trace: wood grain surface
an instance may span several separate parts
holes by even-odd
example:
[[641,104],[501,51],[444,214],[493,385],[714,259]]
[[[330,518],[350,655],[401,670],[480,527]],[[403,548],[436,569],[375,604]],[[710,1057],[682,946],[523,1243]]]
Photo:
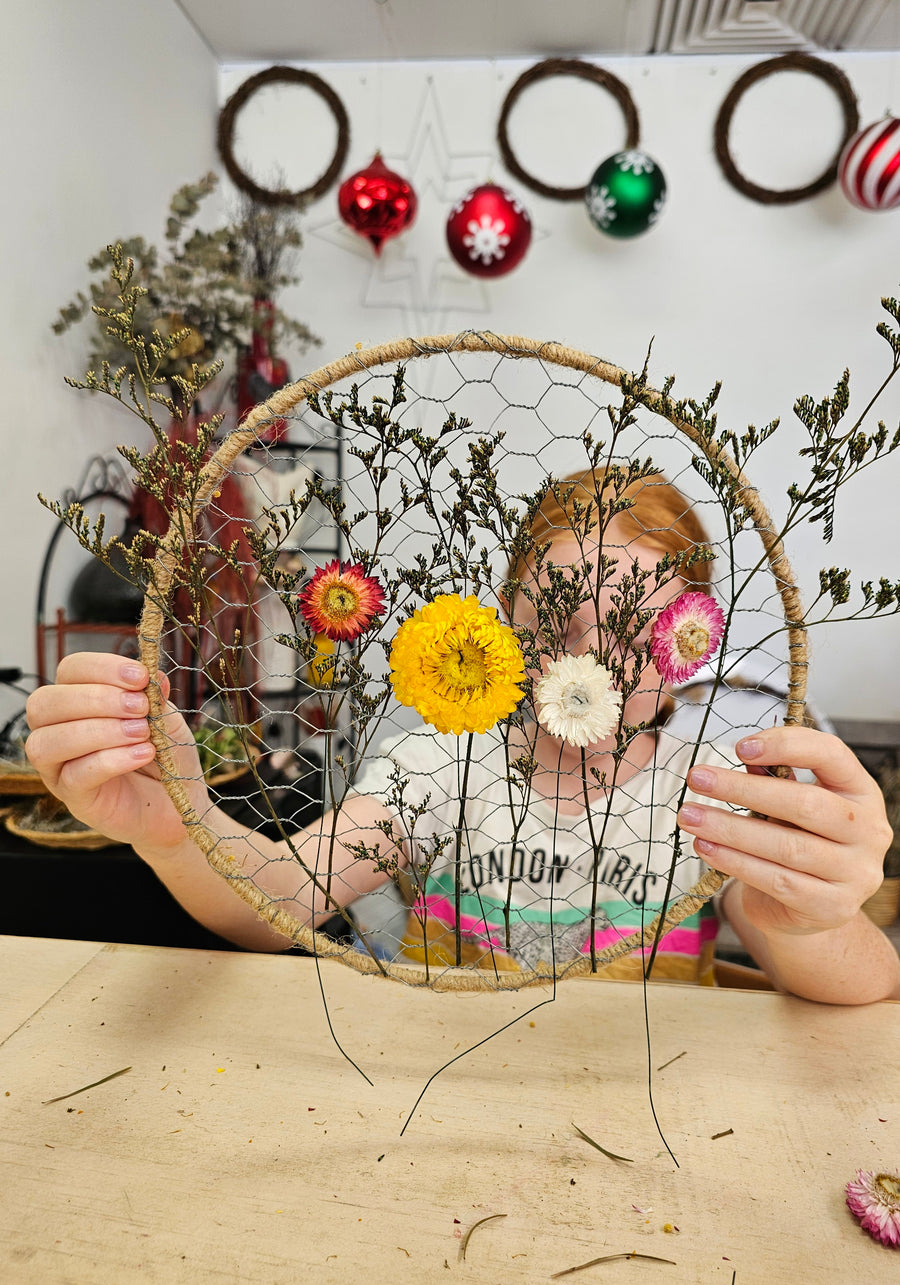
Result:
[[[841,1010],[767,993],[657,985],[648,987],[649,1055],[641,984],[581,981],[561,984],[558,995],[434,995],[301,958],[0,938],[0,1277],[5,1285],[126,1285],[133,1281],[202,1285],[477,1281],[489,1285],[550,1280],[551,1274],[602,1256],[633,1251],[674,1261],[616,1260],[565,1278],[580,1282],[887,1282],[899,1278],[900,1254],[870,1241],[844,1207],[844,1185],[858,1168],[900,1168],[900,1004]],[[439,1074],[401,1135],[417,1097],[439,1067],[514,1019],[516,1023]],[[84,1093],[43,1105],[127,1066],[132,1070]],[[336,1036],[371,1084],[342,1056],[328,1028],[320,981]],[[582,1140],[574,1126],[631,1163],[610,1159]],[[657,1116],[677,1167],[656,1130],[648,1093],[648,1064]],[[502,1213],[473,1232],[462,1260],[462,1240],[474,1223]]]

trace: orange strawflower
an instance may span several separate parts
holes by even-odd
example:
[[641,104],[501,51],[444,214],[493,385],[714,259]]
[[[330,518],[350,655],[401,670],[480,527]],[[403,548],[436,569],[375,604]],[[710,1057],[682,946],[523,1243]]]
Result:
[[382,586],[376,577],[366,575],[361,564],[344,563],[336,560],[319,569],[299,595],[298,604],[303,618],[315,631],[333,641],[353,641],[369,628],[373,620],[384,608],[385,602]]

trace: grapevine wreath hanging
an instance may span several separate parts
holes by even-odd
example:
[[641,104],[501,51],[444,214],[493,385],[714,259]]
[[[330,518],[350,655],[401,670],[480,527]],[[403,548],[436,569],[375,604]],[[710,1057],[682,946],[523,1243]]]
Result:
[[[857,101],[849,79],[837,66],[811,55],[802,53],[790,53],[773,58],[749,68],[735,82],[719,109],[714,128],[715,153],[724,174],[729,183],[745,196],[762,204],[787,204],[801,201],[816,195],[831,186],[836,180],[839,160],[845,146],[857,131],[859,124]],[[783,71],[803,72],[816,76],[832,88],[840,101],[844,120],[844,132],[832,160],[823,172],[812,182],[795,188],[779,190],[764,187],[744,177],[739,171],[730,150],[729,135],[735,109],[746,91],[761,80]]]
[[[666,182],[659,163],[639,148],[640,127],[637,109],[626,85],[614,75],[595,65],[578,60],[556,58],[537,63],[520,76],[507,94],[498,123],[498,145],[507,169],[539,194],[558,200],[584,200],[591,223],[600,231],[615,238],[630,238],[646,232],[658,219],[666,200]],[[586,184],[579,187],[554,187],[527,174],[515,155],[509,142],[508,123],[513,107],[527,88],[540,80],[560,75],[572,75],[589,81],[609,90],[622,108],[626,125],[626,147],[601,159]]]
[[[275,65],[255,74],[242,83],[226,102],[219,115],[217,134],[218,150],[229,176],[236,186],[261,204],[273,206],[300,206],[323,195],[336,180],[345,162],[349,146],[349,122],[346,110],[339,96],[325,80],[309,71],[289,66]],[[236,119],[250,99],[261,89],[272,84],[303,85],[322,97],[333,113],[337,130],[335,151],[329,164],[319,178],[307,188],[294,192],[282,189],[272,190],[261,186],[242,169],[233,154]]]
[[505,166],[513,175],[532,190],[543,196],[560,201],[584,200],[585,186],[559,187],[548,184],[528,173],[516,157],[509,140],[509,120],[513,109],[524,92],[538,81],[562,75],[573,76],[593,83],[609,91],[620,105],[625,119],[626,133],[625,150],[633,150],[639,146],[640,126],[637,108],[628,87],[615,75],[593,64],[577,59],[551,58],[534,65],[519,76],[506,95],[498,121],[497,132],[498,145]]

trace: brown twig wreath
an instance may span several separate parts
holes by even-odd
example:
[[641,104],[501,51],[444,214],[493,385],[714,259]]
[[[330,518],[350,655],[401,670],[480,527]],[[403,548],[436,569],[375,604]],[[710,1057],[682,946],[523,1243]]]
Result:
[[[235,185],[261,203],[269,206],[296,205],[321,197],[335,181],[345,161],[349,145],[349,120],[343,103],[331,86],[315,73],[288,66],[276,65],[248,78],[230,97],[220,112],[217,133],[217,146],[225,168]],[[335,152],[329,165],[316,182],[302,191],[270,190],[258,185],[238,164],[233,154],[234,132],[237,115],[258,90],[273,83],[302,84],[321,96],[329,106],[335,118],[338,134]]]
[[513,107],[525,90],[537,81],[561,75],[575,76],[601,86],[614,96],[622,109],[626,124],[626,149],[633,149],[639,145],[640,129],[638,112],[628,87],[614,75],[593,64],[577,59],[550,58],[534,65],[517,79],[506,95],[498,121],[497,139],[503,161],[507,169],[531,190],[551,199],[571,201],[584,199],[584,185],[566,188],[548,185],[525,171],[514,154],[508,138],[508,123]]
[[[714,135],[715,153],[724,174],[731,185],[748,198],[764,204],[789,204],[812,197],[830,186],[836,180],[838,161],[843,148],[860,127],[857,101],[849,79],[839,68],[826,61],[805,53],[789,53],[753,66],[737,79],[722,104],[715,122]],[[809,184],[796,188],[779,190],[766,188],[747,179],[738,171],[730,151],[729,134],[734,112],[742,96],[752,85],[771,75],[783,71],[799,71],[817,76],[832,88],[840,100],[845,123],[845,130],[831,163],[819,177]]]

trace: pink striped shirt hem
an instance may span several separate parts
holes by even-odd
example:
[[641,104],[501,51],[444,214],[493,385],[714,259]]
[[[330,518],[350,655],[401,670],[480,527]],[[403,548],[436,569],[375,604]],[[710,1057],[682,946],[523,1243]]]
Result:
[[[658,949],[662,952],[690,956],[698,956],[704,944],[715,939],[718,927],[717,920],[712,917],[701,918],[699,928],[676,927],[663,938]],[[486,918],[462,914],[460,918],[460,930],[468,936],[482,938],[497,950],[504,950],[501,925],[487,923]],[[448,926],[453,926],[456,917],[454,904],[447,897],[427,895],[424,906],[421,898],[414,908],[417,915],[429,914]],[[596,931],[594,935],[594,948],[600,950],[614,944],[640,929],[639,923]],[[590,944],[586,942],[580,952],[586,954],[590,952]],[[644,947],[644,955],[649,954],[651,947]],[[649,914],[646,923],[654,916]]]

